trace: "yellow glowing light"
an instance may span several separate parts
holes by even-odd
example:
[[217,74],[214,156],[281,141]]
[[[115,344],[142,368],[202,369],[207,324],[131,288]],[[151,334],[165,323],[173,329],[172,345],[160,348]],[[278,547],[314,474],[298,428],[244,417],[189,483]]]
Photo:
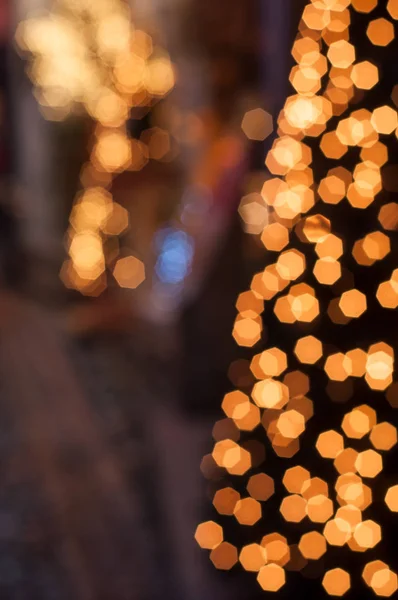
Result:
[[238,561],[238,555],[236,547],[231,544],[227,542],[223,542],[211,551],[210,555],[210,559],[216,568],[220,570],[230,570]]
[[283,483],[288,492],[295,494],[300,494],[304,484],[310,479],[310,475],[309,471],[301,466],[292,467],[287,470],[283,478]]
[[306,516],[306,509],[307,503],[304,498],[297,494],[293,494],[284,498],[282,502],[280,507],[280,511],[282,515],[286,521],[293,522],[297,523],[302,521]]
[[275,488],[273,479],[264,473],[259,473],[259,474],[251,476],[247,486],[247,490],[252,498],[262,501],[266,501],[274,494]]
[[374,45],[381,46],[385,46],[389,44],[394,38],[394,28],[392,23],[386,19],[382,18],[378,18],[370,22],[367,29],[367,35],[369,39]]
[[343,293],[340,299],[339,304],[341,310],[346,317],[356,318],[360,317],[365,311],[367,307],[366,295],[362,293],[358,290],[354,289]]
[[247,112],[244,116],[242,122],[242,129],[248,139],[252,140],[261,141],[265,140],[272,132],[273,128],[273,123],[272,116],[264,110],[260,108],[256,108]]
[[352,3],[353,8],[359,12],[364,13],[368,13],[372,11],[377,5],[378,0],[351,0],[351,5]]
[[215,548],[220,545],[223,540],[223,531],[221,526],[212,521],[208,521],[199,525],[198,526],[195,533],[195,538],[200,547],[206,549],[211,549]]
[[352,80],[357,88],[367,90],[372,88],[378,83],[379,79],[379,75],[377,66],[372,63],[368,61],[363,61],[354,65],[351,72],[351,76]]
[[329,430],[319,435],[316,443],[316,447],[321,456],[325,458],[329,458],[334,459],[343,451],[344,447],[344,443],[343,436],[337,432],[332,430]]
[[331,44],[328,51],[327,56],[332,65],[336,67],[344,69],[349,67],[355,60],[355,47],[347,41],[343,40],[339,40]]
[[239,560],[244,569],[251,572],[257,572],[266,564],[267,560],[267,555],[265,549],[261,545],[257,544],[250,544],[243,547],[239,556]]
[[306,336],[306,337],[299,339],[296,344],[294,351],[297,357],[302,363],[309,364],[313,364],[317,362],[321,357],[323,353],[322,342],[313,336]]
[[276,592],[284,585],[286,580],[285,576],[285,572],[283,568],[276,564],[269,564],[261,568],[257,578],[258,582],[264,591]]
[[382,134],[390,134],[397,128],[398,124],[398,120],[397,111],[390,107],[386,105],[375,109],[373,112],[371,119],[371,122],[376,131]]
[[391,424],[387,422],[383,422],[378,424],[373,427],[370,436],[370,440],[372,444],[376,449],[387,451],[397,444],[397,429]]
[[397,485],[390,487],[387,492],[385,497],[385,501],[389,509],[393,512],[398,512],[398,485]]
[[325,554],[326,550],[326,541],[324,536],[318,532],[313,531],[305,534],[301,538],[299,544],[299,549],[305,558],[316,560]]
[[145,280],[145,268],[143,263],[137,258],[133,256],[128,256],[118,260],[113,271],[113,276],[120,286],[124,288],[135,289]]
[[322,584],[328,594],[334,596],[342,596],[349,590],[351,586],[351,582],[350,575],[344,570],[340,568],[336,568],[326,572],[322,580]]
[[228,487],[217,491],[214,496],[213,500],[213,504],[219,514],[226,515],[233,515],[235,507],[237,503],[240,499],[240,495],[237,491],[230,487]]

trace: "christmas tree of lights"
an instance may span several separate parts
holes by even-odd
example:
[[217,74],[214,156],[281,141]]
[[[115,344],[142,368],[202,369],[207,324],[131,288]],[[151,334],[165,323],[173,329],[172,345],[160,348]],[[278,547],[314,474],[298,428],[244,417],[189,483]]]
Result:
[[[287,588],[295,570],[318,579],[329,595],[342,596],[350,589],[370,589],[378,596],[390,596],[398,590],[397,576],[387,550],[392,513],[398,512],[398,484],[393,460],[398,431],[392,422],[398,402],[398,384],[394,379],[396,309],[398,305],[398,271],[394,252],[397,243],[398,205],[393,195],[398,191],[397,169],[392,163],[397,147],[398,127],[396,73],[387,65],[397,46],[395,28],[398,17],[397,0],[313,0],[305,6],[292,52],[295,62],[289,78],[294,92],[288,97],[278,119],[277,135],[265,161],[268,172],[260,196],[269,217],[264,227],[264,210],[240,211],[265,248],[267,267],[253,277],[250,289],[239,296],[233,334],[244,355],[232,364],[229,373],[234,389],[221,400],[224,417],[213,428],[214,450],[202,460],[202,470],[209,481],[216,517],[199,525],[194,536],[201,547],[210,550],[210,558],[217,569],[228,570],[237,565],[254,574],[263,591],[274,592]],[[243,122],[250,129],[250,114]],[[261,233],[254,222],[258,214]]]

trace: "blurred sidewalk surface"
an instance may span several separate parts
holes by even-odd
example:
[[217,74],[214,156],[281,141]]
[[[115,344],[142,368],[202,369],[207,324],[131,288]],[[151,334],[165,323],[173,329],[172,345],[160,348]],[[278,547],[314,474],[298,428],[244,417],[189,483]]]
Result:
[[[178,411],[171,367],[159,368],[156,358],[145,353],[144,330],[132,334],[100,336],[96,339],[78,341],[67,335],[61,321],[44,310],[14,296],[3,293],[0,298],[0,370],[2,385],[0,411],[3,416],[1,430],[3,485],[0,490],[0,522],[7,521],[0,534],[0,590],[5,598],[100,600],[156,600],[161,597],[176,600],[222,598],[227,589],[219,590],[193,537],[203,504],[203,482],[199,467],[205,441],[210,439],[209,424],[190,421]],[[12,565],[7,569],[8,579],[2,575],[4,559]]]

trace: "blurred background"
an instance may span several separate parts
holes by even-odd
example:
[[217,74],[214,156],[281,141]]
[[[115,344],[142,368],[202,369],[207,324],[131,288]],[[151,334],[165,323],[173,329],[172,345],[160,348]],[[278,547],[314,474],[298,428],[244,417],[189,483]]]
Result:
[[[246,286],[263,256],[262,243],[243,232],[260,233],[268,215],[258,196],[262,186],[265,150],[274,130],[273,120],[286,96],[291,47],[302,3],[289,0],[236,0],[214,4],[188,0],[0,0],[1,71],[0,108],[2,335],[2,483],[0,495],[0,590],[3,598],[178,599],[221,598],[236,594],[236,582],[221,582],[192,536],[208,507],[207,483],[200,468],[203,455],[211,449],[213,424],[219,415],[222,395],[228,388],[228,368],[236,346],[231,336],[237,294]],[[239,213],[240,198],[248,199]]]
[[[237,298],[269,261],[268,251],[283,249],[260,237],[270,218],[263,184],[270,176],[263,162],[278,134],[278,116],[292,90],[288,77],[294,62],[291,52],[305,0],[219,0],[215,3],[177,0],[0,0],[0,303],[0,416],[0,594],[4,599],[151,600],[254,599],[265,593],[241,568],[226,574],[216,570],[193,537],[199,522],[215,516],[211,503],[220,478],[210,454],[214,443],[230,433],[220,407],[223,396],[235,386],[247,391],[254,382],[250,346],[266,342],[267,326],[261,335],[235,326]],[[366,86],[348,84],[338,64],[329,99],[336,119],[345,111],[351,98],[361,108]],[[387,55],[376,57],[384,79],[372,97],[372,108],[391,93],[396,77]],[[351,221],[343,210],[338,215],[344,239],[353,239],[369,231],[369,217]],[[365,330],[353,325],[346,334],[348,351],[353,339],[370,343],[376,323],[370,314]],[[328,45],[348,28],[347,2],[336,0],[345,17],[323,37]],[[307,596],[319,571],[308,569],[306,585],[287,589],[286,595]],[[365,0],[353,28],[354,43],[369,56],[359,40],[369,2]],[[333,381],[327,393],[339,407],[352,396]],[[285,326],[278,322],[269,333],[275,344],[291,342]],[[379,335],[394,342],[390,318],[376,319]],[[343,341],[331,324],[323,330],[334,349]],[[365,280],[366,260],[352,266],[357,283]],[[354,278],[346,272],[335,295],[353,287]],[[322,161],[314,152],[314,165],[341,158],[325,149]],[[390,194],[396,193],[396,173],[385,172]],[[332,405],[321,417],[321,427],[340,411]],[[324,372],[315,385],[315,401],[323,398]],[[246,447],[261,465],[261,443]],[[385,228],[396,230],[396,203]],[[298,221],[287,215],[279,221],[292,228]],[[344,158],[341,163],[351,172],[354,166]],[[238,546],[247,540],[240,527]],[[271,471],[282,472],[277,458]],[[236,342],[244,347],[245,355],[238,354]],[[307,31],[323,29],[309,23]],[[299,106],[295,124],[303,118]],[[274,530],[269,522],[262,533]]]

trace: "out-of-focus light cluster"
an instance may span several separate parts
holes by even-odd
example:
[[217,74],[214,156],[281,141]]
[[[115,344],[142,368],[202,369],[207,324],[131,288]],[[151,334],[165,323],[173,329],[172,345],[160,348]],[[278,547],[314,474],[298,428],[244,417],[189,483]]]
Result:
[[[313,330],[324,318],[331,327],[359,323],[378,305],[386,309],[398,308],[398,269],[385,281],[379,281],[373,297],[363,291],[345,266],[350,262],[368,269],[391,255],[391,233],[398,229],[398,205],[391,201],[380,206],[372,229],[351,245],[334,231],[333,208],[343,202],[353,217],[369,208],[383,188],[382,169],[388,162],[387,136],[398,137],[398,86],[392,94],[394,104],[350,110],[351,101],[362,97],[379,83],[379,67],[370,60],[360,60],[350,37],[349,28],[354,11],[370,17],[363,34],[368,45],[387,47],[395,37],[393,19],[398,20],[398,1],[388,0],[386,17],[372,18],[378,0],[313,0],[305,7],[292,53],[296,63],[289,76],[294,93],[288,97],[277,121],[277,134],[265,162],[269,173],[260,192],[245,198],[240,211],[248,232],[259,236],[270,260],[264,270],[253,277],[250,289],[239,296],[233,335],[239,346],[253,347],[264,338],[262,313],[270,302],[275,319],[286,326],[297,324],[293,345],[288,334],[281,348],[270,345],[249,360],[236,361],[229,378],[239,388],[225,395],[221,406],[227,418],[219,422],[214,452],[202,464],[202,470],[212,479],[208,465],[214,463],[220,471],[214,479],[221,480],[220,472],[249,477],[245,493],[229,485],[217,490],[212,503],[220,515],[229,515],[248,527],[256,524],[267,511],[263,503],[285,490],[277,505],[285,524],[301,524],[300,533],[292,542],[276,531],[237,549],[227,568],[239,563],[245,570],[257,573],[258,584],[266,591],[275,592],[284,587],[287,571],[301,571],[308,565],[328,556],[328,548],[344,548],[361,556],[381,545],[384,530],[368,513],[387,453],[397,445],[397,427],[379,418],[376,403],[372,406],[360,401],[345,411],[337,427],[317,432],[314,451],[321,461],[328,461],[335,477],[321,478],[303,466],[289,462],[279,482],[263,469],[264,447],[270,447],[279,458],[292,459],[305,442],[308,422],[314,415],[314,402],[309,398],[312,368],[323,376],[330,400],[341,403],[353,398],[353,382],[360,379],[371,395],[381,392],[393,408],[398,407],[398,384],[393,382],[395,353],[393,347],[382,340],[342,352]],[[362,579],[377,596],[390,596],[398,590],[397,576],[385,562],[363,560]],[[331,596],[344,596],[353,584],[350,573],[339,566],[322,572],[322,587]],[[355,155],[353,169],[334,165],[316,182],[311,168],[315,143],[327,162]],[[264,115],[254,110],[246,115],[242,125],[249,139],[263,139],[255,134]],[[398,513],[398,485],[390,484],[384,493],[385,508]],[[256,430],[265,433],[264,444],[248,439],[247,432]],[[309,252],[300,251],[306,243]]]
[[83,167],[80,180],[84,191],[76,197],[66,241],[69,257],[61,271],[61,278],[66,286],[88,295],[99,295],[106,286],[106,267],[112,267],[114,280],[122,287],[135,288],[144,280],[144,265],[134,256],[118,259],[117,241],[112,244],[112,251],[107,253],[106,244],[108,237],[121,235],[129,226],[129,213],[114,201],[107,190],[111,184],[113,176],[126,170],[139,171],[146,165],[149,159],[162,160],[170,150],[169,132],[158,128],[147,130],[140,140],[129,139],[126,126],[132,109],[144,109],[152,106],[173,88],[175,76],[173,67],[167,53],[154,45],[152,38],[144,32],[133,27],[128,6],[123,0],[56,0],[50,13],[45,16],[28,18],[17,27],[16,40],[20,49],[30,54],[29,75],[35,86],[35,94],[45,117],[51,120],[62,120],[84,108],[96,124],[89,163]]

